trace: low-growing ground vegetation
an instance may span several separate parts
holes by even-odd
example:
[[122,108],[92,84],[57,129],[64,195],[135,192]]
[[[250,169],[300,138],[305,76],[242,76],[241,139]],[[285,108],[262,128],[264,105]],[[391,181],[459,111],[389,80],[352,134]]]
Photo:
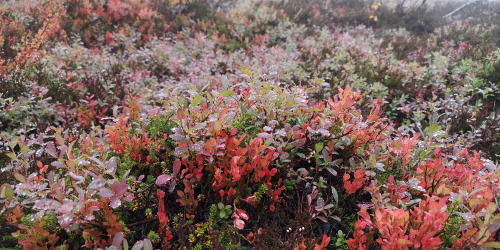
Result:
[[372,1],[295,1],[107,0],[22,0],[0,2],[0,249],[67,249],[71,248],[128,249],[458,249],[499,248],[500,146],[500,32],[499,4],[479,3],[444,19],[458,4],[419,5],[409,8],[402,5],[390,6]]

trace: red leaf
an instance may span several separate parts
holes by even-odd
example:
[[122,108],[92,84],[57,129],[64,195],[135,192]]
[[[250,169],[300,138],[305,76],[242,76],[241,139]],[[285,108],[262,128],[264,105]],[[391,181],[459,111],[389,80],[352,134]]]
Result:
[[126,193],[126,192],[128,189],[128,184],[123,183],[116,181],[112,184],[112,188],[115,193],[117,196],[121,196]]
[[256,200],[257,197],[254,195],[251,196],[245,199],[246,202],[249,203],[255,200]]
[[237,209],[237,212],[239,216],[245,220],[248,220],[249,218],[245,211],[241,209]]
[[181,161],[178,159],[177,158],[174,162],[173,167],[173,175],[174,177],[179,173],[181,165]]
[[245,222],[243,220],[239,219],[240,218],[236,216],[235,220],[233,222],[234,226],[240,230],[242,230],[244,228],[245,224]]
[[330,241],[330,237],[326,236],[328,235],[323,235],[322,241],[320,245],[315,244],[314,250],[319,250],[326,249],[326,248],[328,245]]

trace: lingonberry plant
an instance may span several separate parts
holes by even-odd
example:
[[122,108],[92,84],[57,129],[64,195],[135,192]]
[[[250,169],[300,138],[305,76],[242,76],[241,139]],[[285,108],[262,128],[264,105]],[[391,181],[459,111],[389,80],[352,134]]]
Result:
[[[457,22],[442,27],[429,34],[417,35],[390,25],[389,16],[402,14],[377,1],[260,1],[72,0],[22,0],[0,2],[0,201],[0,248],[51,249],[85,248],[102,249],[338,249],[453,249],[500,248],[499,229],[500,170],[498,166],[499,145],[498,70],[500,51],[491,35],[499,30],[487,20],[478,20],[474,27]],[[349,15],[364,25],[353,26]]]

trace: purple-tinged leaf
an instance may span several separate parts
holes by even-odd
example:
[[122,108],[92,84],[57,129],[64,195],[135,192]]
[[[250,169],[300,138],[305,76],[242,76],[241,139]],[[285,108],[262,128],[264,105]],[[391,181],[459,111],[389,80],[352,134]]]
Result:
[[61,207],[61,203],[55,200],[43,198],[41,199],[36,200],[32,208],[38,210],[42,210],[57,209],[60,205]]
[[37,141],[39,144],[43,144],[45,138],[45,134],[43,133],[39,135],[38,134]]
[[300,147],[304,145],[305,143],[305,139],[299,139],[294,141],[290,144],[296,147]]
[[116,181],[112,184],[112,188],[114,192],[117,196],[121,196],[127,192],[128,188],[128,184]]
[[329,160],[329,154],[327,150],[325,149],[327,148],[323,148],[322,153],[321,151],[322,155],[322,156],[324,160],[324,161],[328,162]]
[[337,176],[338,172],[337,174],[337,171],[330,167],[326,167],[325,169],[327,169],[333,176]]
[[174,181],[172,181],[169,187],[169,193],[172,193],[175,189],[177,183],[174,179]]
[[55,176],[53,171],[51,171],[48,176],[49,186],[53,187],[51,186],[54,184],[55,180]]
[[144,250],[152,250],[153,248],[152,242],[148,239],[146,239],[148,238],[144,239]]
[[110,190],[106,188],[102,188],[99,193],[100,196],[104,198],[109,198],[115,195],[114,194],[111,190]]
[[327,205],[322,208],[326,210],[333,208],[335,206],[332,204],[327,204]]
[[72,204],[68,202],[69,203],[64,203],[63,205],[58,208],[58,212],[64,214],[72,212],[73,208],[74,208],[73,204]]
[[144,241],[137,241],[134,245],[131,250],[139,250],[143,249],[144,243]]
[[169,137],[175,141],[180,143],[187,144],[188,142],[188,141],[185,136],[182,136],[178,134],[173,134],[169,136]]
[[99,166],[104,167],[106,166],[100,161],[100,160],[95,157],[90,157],[87,159],[89,159],[97,163]]
[[166,183],[173,178],[172,176],[168,175],[162,175],[158,176],[158,177],[156,181],[156,185],[160,186]]
[[329,163],[333,166],[338,166],[342,161],[342,159],[337,159],[331,162]]
[[266,139],[270,139],[274,137],[271,135],[271,134],[263,132],[264,133],[259,133],[257,136],[260,138]]
[[56,154],[56,149],[53,143],[52,142],[48,142],[47,145],[47,147],[45,151],[55,158],[58,158]]
[[134,194],[132,193],[128,193],[124,196],[123,200],[128,202],[132,202],[134,197]]
[[92,214],[88,215],[83,218],[88,221],[94,221],[95,220],[95,216]]
[[111,197],[110,202],[110,207],[114,209],[118,208],[121,204],[121,200],[116,196],[112,196],[114,197]]
[[189,149],[196,152],[201,152],[203,149],[202,145],[199,143],[194,143],[196,144],[191,144],[189,145]]
[[201,122],[203,123],[198,123],[193,127],[193,131],[195,131],[206,127],[207,123],[205,122]]
[[183,147],[176,147],[174,151],[174,156],[180,156],[184,153],[187,152],[187,148]]
[[223,124],[225,124],[233,120],[236,115],[236,113],[234,112],[230,112],[226,114],[223,119]]
[[365,173],[366,176],[371,177],[375,177],[376,175],[376,173],[374,171],[366,170]]
[[326,223],[328,223],[328,219],[326,217],[322,216],[318,216],[317,218],[323,222]]
[[62,228],[66,228],[70,226],[73,220],[73,214],[69,213],[65,214],[61,216],[58,216],[58,220],[59,224]]
[[500,220],[498,219],[494,220],[487,224],[487,226],[490,232],[495,232],[500,233],[496,231],[500,230]]
[[123,241],[124,237],[123,232],[118,232],[114,237],[112,243],[112,245],[116,247],[120,247]]
[[282,136],[280,137],[285,137],[287,134],[285,130],[283,129],[279,129],[279,130],[275,132],[275,135]]
[[66,166],[62,163],[58,161],[55,161],[51,163],[51,165],[57,168],[66,168]]
[[268,126],[272,127],[273,128],[274,128],[280,123],[276,120],[272,120],[268,122]]
[[459,214],[464,220],[468,222],[473,220],[474,219],[474,215],[471,214],[473,213],[467,212],[463,213],[461,212],[457,212],[457,214]]
[[105,184],[106,183],[103,179],[97,178],[95,178],[89,185],[87,188],[87,189],[92,190],[98,190],[102,188]]
[[263,126],[263,130],[266,132],[270,132],[273,131],[273,128],[269,127],[270,126],[265,126],[264,128]]
[[59,152],[59,158],[64,158],[64,154],[65,155],[68,148],[67,146],[58,146]]
[[178,172],[179,173],[181,166],[181,161],[178,159],[177,158],[174,162],[173,167],[173,175],[174,177],[177,176]]
[[175,127],[170,130],[175,134],[182,134],[183,132],[183,130],[177,127]]
[[109,175],[114,175],[116,171],[117,167],[116,157],[111,157],[106,163],[106,169],[105,173],[111,174]]
[[91,206],[90,205],[89,210],[95,212],[100,211],[100,208],[97,206]]
[[320,198],[317,199],[316,203],[319,208],[320,206],[322,210],[323,208],[325,204],[325,203],[324,199],[320,197]]
[[85,180],[85,178],[81,176],[74,174],[76,173],[70,172],[68,174],[76,183],[74,184],[80,184],[84,182]]
[[331,135],[329,131],[323,128],[321,128],[316,131],[318,132],[324,136],[327,137]]

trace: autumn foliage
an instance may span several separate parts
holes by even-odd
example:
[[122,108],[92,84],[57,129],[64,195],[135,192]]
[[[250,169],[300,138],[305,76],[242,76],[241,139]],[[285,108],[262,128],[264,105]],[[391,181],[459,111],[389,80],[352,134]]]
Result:
[[[346,21],[344,14],[360,15],[375,26],[386,17],[377,14],[386,6],[369,0],[331,5],[333,1],[316,0],[304,5],[308,13],[294,12],[293,6],[276,1],[206,1],[62,0],[54,1],[26,0],[0,2],[0,170],[0,248],[53,249],[83,248],[102,249],[265,249],[456,249],[500,247],[499,228],[500,170],[497,163],[499,150],[499,110],[495,102],[500,92],[494,71],[500,64],[500,51],[495,45],[450,39],[454,32],[483,34],[492,30],[449,25],[428,35],[419,46],[412,43],[414,35],[402,30],[375,30],[362,26],[330,27],[324,18]],[[336,8],[325,14],[321,6]]]

